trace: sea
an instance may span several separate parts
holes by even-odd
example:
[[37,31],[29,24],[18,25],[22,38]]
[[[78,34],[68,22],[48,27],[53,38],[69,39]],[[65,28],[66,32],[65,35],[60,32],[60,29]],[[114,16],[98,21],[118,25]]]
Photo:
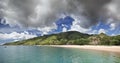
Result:
[[100,51],[90,50],[84,49],[68,48],[55,47],[45,46],[0,46],[0,63],[120,63],[120,54],[118,53],[112,52]]

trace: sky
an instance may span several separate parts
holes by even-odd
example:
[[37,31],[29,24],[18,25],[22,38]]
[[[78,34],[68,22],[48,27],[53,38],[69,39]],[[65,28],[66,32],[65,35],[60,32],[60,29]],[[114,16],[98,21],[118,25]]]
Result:
[[62,32],[73,31],[78,31],[82,33],[93,34],[97,34],[104,33],[111,36],[120,35],[120,11],[120,0],[0,0],[0,44],[4,44],[3,43],[16,41],[23,40],[31,38],[45,35],[54,34]]

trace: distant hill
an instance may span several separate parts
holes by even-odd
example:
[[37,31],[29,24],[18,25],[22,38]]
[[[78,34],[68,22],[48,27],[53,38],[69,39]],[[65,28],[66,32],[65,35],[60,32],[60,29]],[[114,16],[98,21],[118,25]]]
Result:
[[14,42],[6,43],[3,45],[120,45],[120,36],[107,36],[107,35],[102,33],[98,35],[93,35],[85,34],[75,31],[71,31],[67,32],[63,32],[58,34],[46,35],[40,37],[36,37],[31,39]]

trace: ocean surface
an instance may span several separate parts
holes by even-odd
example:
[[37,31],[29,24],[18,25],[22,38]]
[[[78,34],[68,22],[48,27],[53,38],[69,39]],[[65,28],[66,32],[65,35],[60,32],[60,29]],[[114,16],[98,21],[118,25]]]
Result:
[[120,55],[119,53],[107,52],[100,51],[86,50],[82,49],[66,48],[53,47],[41,46],[0,46],[0,63],[120,63]]

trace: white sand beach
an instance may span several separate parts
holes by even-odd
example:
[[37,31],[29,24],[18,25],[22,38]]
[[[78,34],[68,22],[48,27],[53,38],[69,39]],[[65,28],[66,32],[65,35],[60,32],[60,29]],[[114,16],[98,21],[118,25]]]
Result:
[[57,47],[70,48],[74,48],[85,49],[94,50],[103,51],[116,52],[120,53],[120,46],[100,46],[88,45],[82,45],[84,46],[78,45],[48,45],[52,47]]

